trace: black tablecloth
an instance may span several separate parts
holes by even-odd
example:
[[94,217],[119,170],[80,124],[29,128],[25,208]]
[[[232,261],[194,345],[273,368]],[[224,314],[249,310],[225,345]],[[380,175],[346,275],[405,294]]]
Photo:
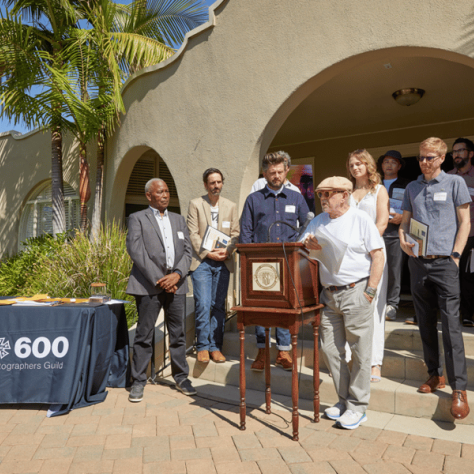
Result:
[[123,303],[93,307],[83,305],[47,307],[41,306],[0,306],[0,403],[38,403],[55,405],[52,415],[66,414],[69,410],[105,401],[107,394],[106,387],[125,387],[128,378],[129,341],[125,313]]

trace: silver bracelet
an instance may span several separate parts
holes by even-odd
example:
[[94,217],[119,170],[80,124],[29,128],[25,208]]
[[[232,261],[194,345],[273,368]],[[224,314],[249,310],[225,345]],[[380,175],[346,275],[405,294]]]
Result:
[[374,298],[375,298],[377,292],[377,288],[367,287],[365,291],[365,292],[369,297]]

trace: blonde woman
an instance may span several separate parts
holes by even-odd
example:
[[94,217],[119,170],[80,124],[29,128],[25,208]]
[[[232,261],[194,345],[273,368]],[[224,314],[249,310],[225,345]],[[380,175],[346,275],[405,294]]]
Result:
[[[376,164],[372,156],[364,149],[359,149],[349,154],[346,164],[347,171],[354,188],[350,201],[350,205],[368,213],[373,220],[381,236],[382,236],[388,224],[389,218],[389,198],[387,190],[381,183],[381,177],[377,171]],[[374,326],[372,354],[371,382],[379,382],[381,378],[381,368],[383,361],[385,333],[385,313],[387,293],[387,268],[385,264],[383,275],[377,289],[377,294],[372,304],[374,304]],[[385,263],[386,256],[384,247]]]

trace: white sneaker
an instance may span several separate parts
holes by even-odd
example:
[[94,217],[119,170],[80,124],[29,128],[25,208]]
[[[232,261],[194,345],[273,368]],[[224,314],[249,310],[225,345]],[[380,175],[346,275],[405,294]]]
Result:
[[342,416],[337,420],[337,425],[345,429],[355,429],[362,423],[367,421],[367,417],[365,413],[355,412],[351,410],[346,410]]
[[388,321],[394,321],[396,320],[396,316],[397,310],[392,306],[387,304],[385,314],[385,319]]
[[338,402],[337,404],[332,407],[326,408],[325,410],[325,416],[332,420],[338,420],[345,411],[346,409],[345,404],[341,402]]

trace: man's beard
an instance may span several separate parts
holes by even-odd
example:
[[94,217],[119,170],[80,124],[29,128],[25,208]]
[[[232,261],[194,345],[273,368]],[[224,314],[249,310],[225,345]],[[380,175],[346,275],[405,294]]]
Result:
[[465,158],[458,162],[454,161],[454,166],[456,169],[460,169],[467,165],[469,162],[469,157]]

